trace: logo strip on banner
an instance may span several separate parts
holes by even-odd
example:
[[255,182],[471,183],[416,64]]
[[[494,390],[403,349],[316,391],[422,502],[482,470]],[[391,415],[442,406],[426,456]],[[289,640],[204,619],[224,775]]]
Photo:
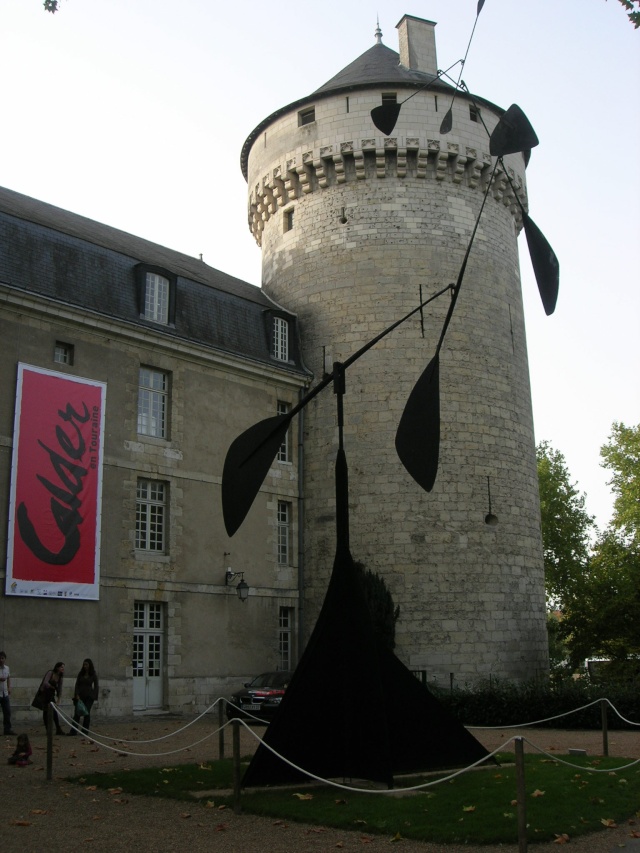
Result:
[[20,363],[18,369],[14,430],[7,562],[6,595],[14,595],[97,600],[99,596],[100,541],[103,451],[106,384]]

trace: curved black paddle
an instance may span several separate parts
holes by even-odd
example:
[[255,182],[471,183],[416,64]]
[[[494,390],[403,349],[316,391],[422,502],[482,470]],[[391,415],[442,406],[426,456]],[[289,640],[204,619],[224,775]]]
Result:
[[277,453],[284,440],[293,416],[292,412],[271,417],[259,422],[248,429],[235,439],[228,450],[224,463],[222,483],[222,504],[225,527],[229,536],[233,536],[244,520]]

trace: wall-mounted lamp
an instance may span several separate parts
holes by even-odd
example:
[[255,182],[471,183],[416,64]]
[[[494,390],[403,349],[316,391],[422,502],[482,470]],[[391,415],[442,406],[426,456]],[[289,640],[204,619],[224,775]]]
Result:
[[490,478],[491,477],[487,476],[488,502],[488,512],[486,515],[484,520],[486,524],[490,526],[494,526],[498,524],[498,520],[497,516],[492,513],[491,499],[490,484]]
[[240,581],[236,587],[236,591],[239,599],[243,602],[247,600],[250,588],[244,579],[244,572],[235,572],[229,567],[228,567],[225,574],[225,586],[231,585],[236,578],[240,578]]

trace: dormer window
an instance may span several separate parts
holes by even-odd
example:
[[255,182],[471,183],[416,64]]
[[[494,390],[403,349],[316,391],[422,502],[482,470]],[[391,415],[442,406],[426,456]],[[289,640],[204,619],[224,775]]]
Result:
[[154,273],[147,272],[146,277],[144,310],[143,312],[144,318],[159,323],[167,325],[168,321],[169,293],[169,279]]
[[382,105],[391,104],[397,104],[397,93],[382,93]]
[[140,263],[136,268],[136,275],[138,286],[138,295],[140,318],[161,325],[169,325],[174,323],[175,307],[176,276],[166,270]]
[[313,106],[299,111],[298,116],[298,125],[301,126],[309,124],[315,122],[316,118],[315,113],[315,106]]
[[274,359],[285,362],[289,360],[289,322],[285,319],[281,317],[274,317],[273,320],[271,346],[271,354]]

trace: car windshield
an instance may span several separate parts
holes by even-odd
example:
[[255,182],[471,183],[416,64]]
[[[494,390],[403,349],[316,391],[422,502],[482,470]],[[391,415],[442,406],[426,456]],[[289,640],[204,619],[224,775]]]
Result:
[[274,672],[264,673],[258,676],[250,683],[250,687],[255,688],[285,688],[288,684],[291,677],[291,673],[282,671],[280,672]]

